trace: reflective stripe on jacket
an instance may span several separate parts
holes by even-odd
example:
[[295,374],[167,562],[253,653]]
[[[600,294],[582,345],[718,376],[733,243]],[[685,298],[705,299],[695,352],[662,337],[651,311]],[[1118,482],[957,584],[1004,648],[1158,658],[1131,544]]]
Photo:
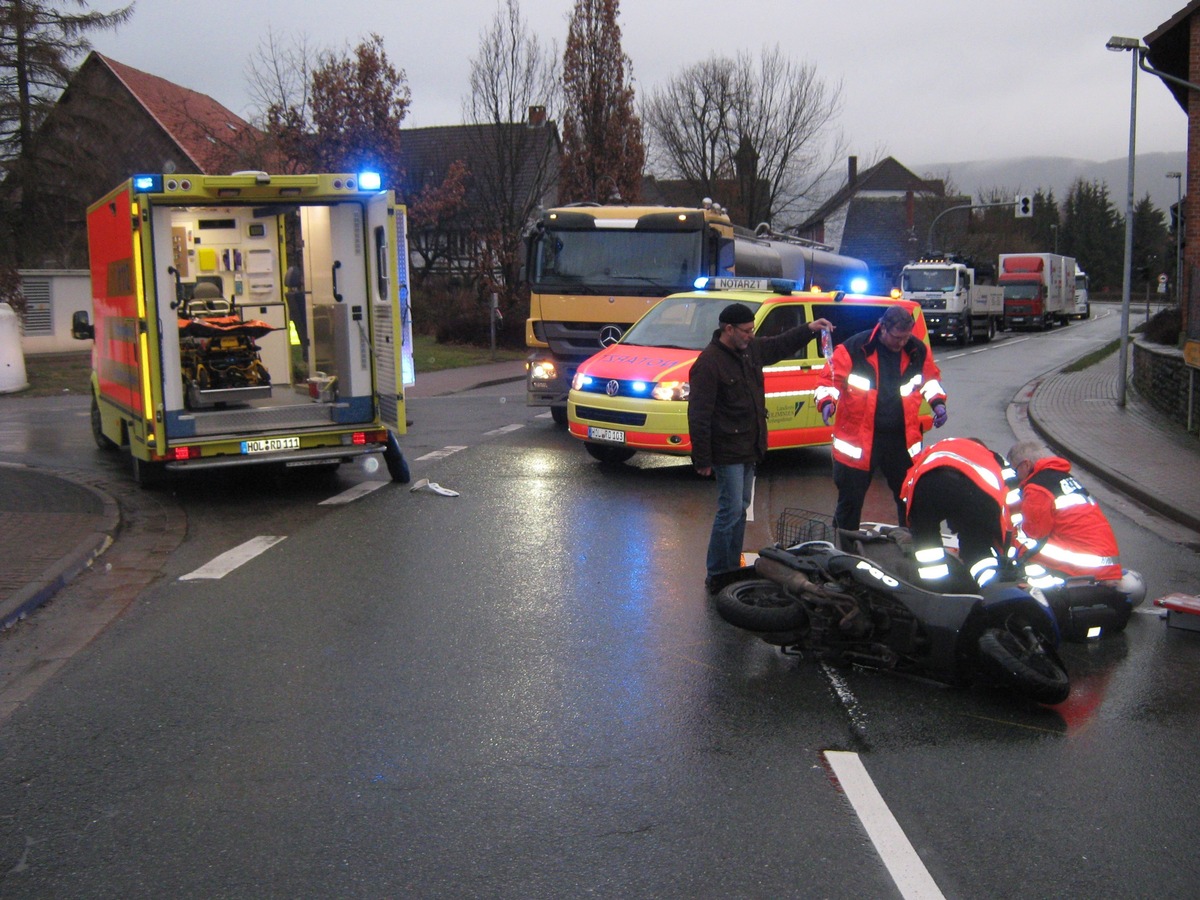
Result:
[[1000,456],[977,440],[966,438],[946,438],[931,445],[915,457],[901,490],[901,498],[907,508],[911,508],[914,490],[921,477],[936,469],[949,468],[964,475],[987,496],[995,501],[1000,514],[999,535],[1015,535],[1021,522],[1020,508],[1023,500],[1015,472]]
[[1029,538],[1044,542],[1033,559],[1047,568],[1066,575],[1089,575],[1101,580],[1114,580],[1122,577],[1116,537],[1104,513],[1085,488],[1071,475],[1069,462],[1059,457],[1049,457],[1035,462],[1030,475],[1022,484],[1023,502],[1023,529]]
[[[856,469],[869,470],[872,464],[871,456],[874,433],[879,380],[877,340],[881,326],[877,325],[870,331],[860,332],[836,347],[831,362],[823,368],[815,397],[819,410],[831,403],[836,404],[832,441],[833,459]],[[910,457],[921,451],[922,435],[919,412],[922,399],[931,404],[947,401],[940,384],[940,371],[926,345],[913,336],[900,351],[901,368],[899,381],[905,428],[905,441]]]

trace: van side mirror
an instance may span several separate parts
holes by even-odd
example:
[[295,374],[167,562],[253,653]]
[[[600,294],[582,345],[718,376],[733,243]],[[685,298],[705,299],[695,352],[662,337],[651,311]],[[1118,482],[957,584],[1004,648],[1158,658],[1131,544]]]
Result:
[[75,312],[72,317],[71,332],[73,339],[84,340],[94,339],[94,327],[89,320],[89,316],[87,311],[80,310]]

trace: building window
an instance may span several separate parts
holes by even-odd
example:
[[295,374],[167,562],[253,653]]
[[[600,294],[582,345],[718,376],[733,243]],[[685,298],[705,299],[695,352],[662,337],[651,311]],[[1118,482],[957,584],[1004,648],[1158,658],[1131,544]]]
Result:
[[27,278],[22,280],[21,292],[26,302],[25,312],[22,318],[22,334],[26,336],[53,336],[53,328],[51,284],[50,279],[33,279]]

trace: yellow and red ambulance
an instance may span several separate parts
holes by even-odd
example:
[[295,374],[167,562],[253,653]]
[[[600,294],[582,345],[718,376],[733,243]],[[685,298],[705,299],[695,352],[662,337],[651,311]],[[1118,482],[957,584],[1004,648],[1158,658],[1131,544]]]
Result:
[[[593,457],[603,462],[624,462],[638,450],[685,456],[691,453],[687,416],[690,367],[716,331],[721,310],[739,301],[754,310],[756,336],[772,336],[823,317],[834,324],[833,345],[875,325],[888,305],[901,305],[910,310],[915,319],[914,336],[928,344],[929,338],[918,302],[842,292],[796,291],[794,283],[783,279],[699,278],[697,290],[668,296],[637,321],[619,341],[586,360],[576,371],[568,400],[568,427]],[[826,362],[818,339],[807,343],[801,358],[785,360],[764,368],[769,450],[830,444],[831,428],[823,423],[813,397]],[[930,410],[921,408],[928,429]]]

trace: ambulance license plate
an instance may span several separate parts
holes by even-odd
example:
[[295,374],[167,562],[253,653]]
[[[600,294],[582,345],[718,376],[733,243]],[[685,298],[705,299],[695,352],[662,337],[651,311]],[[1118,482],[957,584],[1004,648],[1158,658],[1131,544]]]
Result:
[[588,426],[588,435],[589,439],[613,443],[625,443],[625,432],[618,430],[608,429]]
[[300,448],[300,441],[298,437],[286,437],[282,438],[270,438],[245,441],[241,442],[241,454],[251,454],[278,451],[295,450]]

